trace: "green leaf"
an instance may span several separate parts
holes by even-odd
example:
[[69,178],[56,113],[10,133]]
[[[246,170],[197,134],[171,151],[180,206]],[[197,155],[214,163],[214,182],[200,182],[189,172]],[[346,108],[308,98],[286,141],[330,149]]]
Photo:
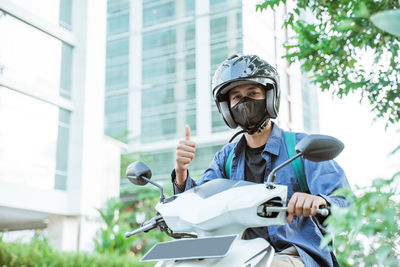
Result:
[[400,145],[398,145],[392,152],[391,150],[391,154],[394,154],[398,152],[399,150],[400,152]]
[[369,17],[370,13],[367,6],[366,6],[365,2],[361,2],[358,6],[358,7],[355,11],[354,13],[355,17],[361,18],[365,18]]
[[375,254],[377,259],[379,263],[383,264],[385,261],[385,260],[389,254],[391,252],[392,248],[390,245],[386,244],[384,245],[383,245],[377,249],[376,254]]
[[353,193],[351,189],[347,188],[342,188],[335,190],[333,194],[336,196],[353,196]]
[[356,26],[353,20],[351,19],[344,19],[336,26],[336,30],[340,31],[341,32],[345,32],[349,30],[354,29]]
[[372,15],[370,19],[375,26],[389,33],[397,36],[400,37],[400,9],[395,9],[397,10],[388,10],[377,13],[373,15]]
[[373,180],[372,186],[378,189],[379,189],[386,184],[386,180],[381,178],[377,178]]

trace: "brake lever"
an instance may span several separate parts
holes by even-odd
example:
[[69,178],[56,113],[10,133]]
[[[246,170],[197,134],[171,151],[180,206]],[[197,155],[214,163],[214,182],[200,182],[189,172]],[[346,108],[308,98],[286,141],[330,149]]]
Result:
[[158,226],[158,227],[160,231],[165,233],[169,236],[176,239],[187,238],[197,238],[197,235],[186,233],[176,233],[171,230],[166,224],[165,221],[162,221]]
[[162,219],[162,216],[159,214],[157,214],[157,215],[148,221],[147,222],[143,222],[141,225],[141,227],[143,227],[149,224],[156,223],[161,219]]

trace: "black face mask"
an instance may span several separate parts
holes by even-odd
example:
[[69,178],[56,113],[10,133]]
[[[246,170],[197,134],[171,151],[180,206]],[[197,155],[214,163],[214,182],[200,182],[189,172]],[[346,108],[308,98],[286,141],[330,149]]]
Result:
[[267,114],[266,109],[266,99],[254,99],[247,97],[243,97],[236,105],[231,108],[232,115],[235,122],[244,130],[252,134],[257,131],[260,126],[266,121]]

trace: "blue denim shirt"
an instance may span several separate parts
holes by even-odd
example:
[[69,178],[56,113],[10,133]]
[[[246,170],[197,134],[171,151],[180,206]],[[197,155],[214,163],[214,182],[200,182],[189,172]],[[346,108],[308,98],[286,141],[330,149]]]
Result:
[[[302,260],[307,267],[316,266],[339,266],[334,255],[326,249],[320,249],[320,243],[323,236],[317,222],[310,217],[300,217],[294,216],[292,222],[281,225],[268,227],[268,232],[270,240],[273,246],[277,251],[281,251],[291,245],[295,246]],[[313,162],[302,159],[308,185],[311,194],[323,197],[330,205],[345,206],[346,202],[344,198],[332,196],[332,194],[336,189],[345,187],[349,188],[349,184],[343,171],[339,165],[333,160],[321,162]],[[226,178],[224,169],[226,160],[231,150],[234,149],[234,157],[232,162],[231,175],[230,179],[235,180],[244,180],[244,174],[246,141],[244,135],[238,142],[225,145],[220,151],[216,153],[213,160],[208,168],[200,179],[196,181],[191,178],[189,174],[186,183],[185,191],[186,190],[216,178]],[[270,171],[288,159],[288,155],[284,138],[284,132],[277,125],[273,124],[272,131],[263,151],[262,156],[266,161],[265,182]],[[295,192],[301,192],[295,173],[291,165],[289,164],[277,172],[276,183],[288,186],[288,201]],[[297,143],[306,135],[302,133],[296,133]],[[183,192],[174,185],[175,193]],[[173,172],[172,179],[174,179],[175,173]]]

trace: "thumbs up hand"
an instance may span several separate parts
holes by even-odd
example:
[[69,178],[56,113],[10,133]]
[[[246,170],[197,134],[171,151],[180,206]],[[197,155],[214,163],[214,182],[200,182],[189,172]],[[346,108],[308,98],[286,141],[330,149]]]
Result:
[[184,140],[180,140],[176,148],[176,165],[175,170],[176,176],[175,183],[180,187],[184,187],[187,177],[187,171],[190,163],[193,159],[195,155],[196,144],[192,141],[190,139],[190,128],[187,124],[185,127],[185,138]]

